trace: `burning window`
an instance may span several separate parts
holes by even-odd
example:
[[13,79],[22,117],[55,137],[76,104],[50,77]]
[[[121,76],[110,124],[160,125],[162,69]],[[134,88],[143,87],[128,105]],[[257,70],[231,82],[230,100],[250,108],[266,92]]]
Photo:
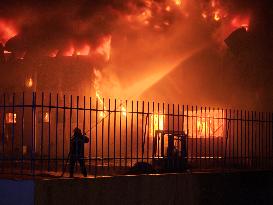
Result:
[[153,114],[152,116],[151,114],[150,121],[151,119],[150,135],[153,136],[155,132],[155,131],[159,130],[163,130],[164,128],[164,116],[161,114]]
[[5,117],[5,121],[7,124],[11,124],[16,123],[16,113],[6,113]]
[[198,110],[197,112],[192,111],[188,113],[188,124],[187,128],[188,130],[188,136],[194,138],[215,137],[223,137],[224,135],[225,121],[224,116],[224,112],[216,110],[217,111],[206,112]]

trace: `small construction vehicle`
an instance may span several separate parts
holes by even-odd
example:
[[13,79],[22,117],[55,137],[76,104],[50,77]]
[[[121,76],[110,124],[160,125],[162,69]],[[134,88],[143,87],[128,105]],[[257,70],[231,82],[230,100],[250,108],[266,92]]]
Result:
[[153,139],[153,146],[151,162],[150,163],[146,162],[138,162],[131,168],[127,174],[138,174],[153,173],[176,172],[183,172],[188,169],[187,162],[187,135],[182,131],[158,130],[156,130]]
[[187,136],[184,131],[159,130],[155,130],[155,135],[153,139],[153,150],[152,165],[156,170],[163,171],[176,171],[174,172],[181,171],[185,171],[187,168]]

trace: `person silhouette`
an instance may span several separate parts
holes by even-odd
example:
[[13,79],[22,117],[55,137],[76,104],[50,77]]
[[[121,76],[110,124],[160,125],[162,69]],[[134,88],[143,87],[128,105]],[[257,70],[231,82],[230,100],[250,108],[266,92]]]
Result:
[[84,177],[87,177],[87,171],[85,166],[84,155],[84,143],[88,143],[89,142],[89,138],[85,135],[87,134],[82,134],[81,129],[80,130],[77,126],[74,130],[74,133],[71,139],[70,148],[70,157],[69,155],[70,167],[69,171],[70,173],[70,177],[73,177],[74,172],[74,168],[77,161],[78,161],[80,165],[81,171]]

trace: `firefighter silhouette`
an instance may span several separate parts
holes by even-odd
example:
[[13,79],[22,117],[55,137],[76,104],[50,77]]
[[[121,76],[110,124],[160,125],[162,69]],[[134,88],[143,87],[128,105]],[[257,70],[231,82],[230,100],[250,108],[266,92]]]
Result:
[[70,177],[73,177],[74,172],[74,168],[77,161],[78,161],[80,165],[81,171],[84,177],[88,176],[87,175],[84,158],[84,143],[88,143],[89,142],[89,138],[84,134],[83,135],[81,131],[77,126],[74,130],[74,133],[71,139],[70,150],[70,154],[69,158],[70,164]]

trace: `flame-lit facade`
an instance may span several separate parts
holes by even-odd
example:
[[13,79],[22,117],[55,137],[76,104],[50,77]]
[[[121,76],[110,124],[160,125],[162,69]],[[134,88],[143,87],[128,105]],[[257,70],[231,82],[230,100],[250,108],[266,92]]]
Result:
[[[262,156],[271,157],[271,149],[267,144],[272,134],[270,128],[272,121],[270,113],[263,113],[225,108],[228,107],[248,110],[252,109],[268,110],[272,109],[271,78],[273,74],[271,62],[265,58],[269,54],[257,39],[258,21],[253,6],[238,5],[233,7],[220,0],[201,1],[175,0],[153,1],[149,0],[115,2],[111,1],[98,4],[86,1],[79,5],[69,4],[65,5],[54,4],[56,12],[51,12],[38,5],[28,5],[14,20],[14,16],[0,17],[0,76],[1,129],[2,137],[1,146],[9,153],[20,153],[29,154],[30,150],[41,157],[54,156],[61,159],[69,153],[69,142],[74,127],[79,126],[92,139],[85,154],[91,162],[94,156],[109,160],[118,156],[121,161],[130,157],[131,161],[141,158],[145,155],[148,162],[152,157],[155,135],[160,132],[170,136],[176,133],[179,137],[186,137],[188,159],[193,161],[194,167],[196,162],[204,158],[216,160],[239,158],[248,162]],[[256,57],[256,50],[264,51]],[[36,20],[28,21],[34,16],[38,16]],[[66,13],[71,13],[72,19]]]

